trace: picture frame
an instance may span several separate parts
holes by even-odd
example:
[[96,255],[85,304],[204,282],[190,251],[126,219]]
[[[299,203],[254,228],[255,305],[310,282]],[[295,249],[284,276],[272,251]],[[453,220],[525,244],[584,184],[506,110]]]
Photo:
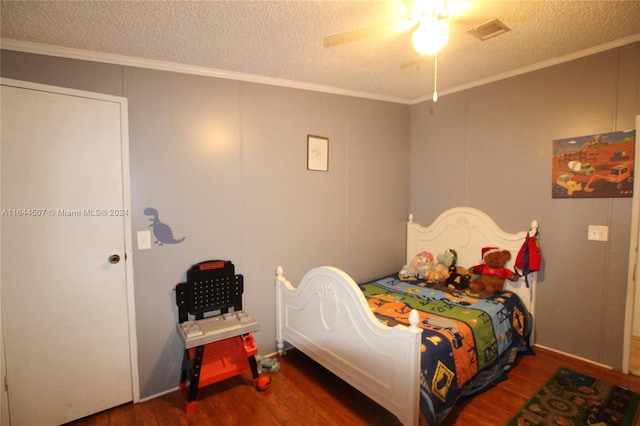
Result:
[[325,137],[313,135],[307,135],[307,169],[313,171],[328,171],[328,163],[329,139]]
[[633,188],[636,142],[636,130],[626,130],[597,134],[593,134],[553,140],[552,177],[551,175],[552,198],[580,198],[633,197]]

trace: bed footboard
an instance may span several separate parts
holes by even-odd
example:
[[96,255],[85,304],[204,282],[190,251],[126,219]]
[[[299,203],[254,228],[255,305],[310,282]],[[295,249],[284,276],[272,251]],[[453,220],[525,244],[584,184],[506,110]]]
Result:
[[362,292],[351,277],[337,268],[325,266],[313,269],[306,274],[296,288],[284,277],[282,267],[278,267],[276,278],[276,335],[278,352],[282,355],[285,341],[298,349],[394,414],[404,425],[417,425],[419,418],[419,382],[421,331],[417,326],[418,314],[415,310],[410,313],[411,327],[400,325],[391,327],[381,324],[372,313]]

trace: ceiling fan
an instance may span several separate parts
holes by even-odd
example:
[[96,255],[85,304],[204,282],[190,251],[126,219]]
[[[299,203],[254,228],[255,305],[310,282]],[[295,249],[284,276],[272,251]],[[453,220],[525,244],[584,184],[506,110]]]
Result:
[[[459,15],[465,7],[465,2],[460,0],[404,0],[406,11],[406,17],[398,22],[374,26],[328,35],[323,38],[323,47],[329,48],[377,36],[388,36],[404,32],[411,32],[411,36],[413,47],[418,56],[418,60],[405,61],[400,67],[404,68],[421,62],[425,55],[434,55],[434,86],[433,101],[437,102],[437,54],[447,43],[449,39],[449,22],[453,15]],[[488,34],[494,36],[509,29],[497,20],[493,20],[470,30],[469,33],[484,40]]]
[[405,0],[405,5],[407,9],[407,17],[395,23],[375,26],[329,35],[323,38],[323,46],[327,48],[364,39],[382,35],[389,35],[401,32],[412,31],[412,41],[414,49],[420,56],[429,55],[434,55],[434,64],[435,68],[433,101],[437,101],[437,52],[445,46],[449,38],[449,22],[450,12],[447,0]]
[[450,15],[448,0],[404,0],[407,11],[407,17],[398,22],[353,30],[325,36],[323,46],[327,48],[382,35],[390,35],[396,33],[411,31],[414,48],[420,54],[435,54],[448,42],[449,28],[448,19]]

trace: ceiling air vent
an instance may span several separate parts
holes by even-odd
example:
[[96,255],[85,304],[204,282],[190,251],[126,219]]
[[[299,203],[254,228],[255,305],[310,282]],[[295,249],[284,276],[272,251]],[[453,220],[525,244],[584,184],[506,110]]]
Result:
[[468,33],[482,41],[484,41],[497,36],[511,30],[508,27],[498,19],[494,19],[479,25],[469,30]]

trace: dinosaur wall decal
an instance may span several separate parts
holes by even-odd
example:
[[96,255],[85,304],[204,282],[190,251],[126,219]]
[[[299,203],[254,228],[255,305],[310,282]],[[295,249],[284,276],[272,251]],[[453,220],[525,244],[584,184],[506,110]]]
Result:
[[160,221],[157,209],[150,207],[144,208],[144,214],[150,216],[150,222],[149,226],[152,228],[155,239],[156,239],[154,243],[161,246],[164,244],[176,244],[180,243],[185,240],[186,236],[178,239],[174,238],[173,233],[171,227],[164,223]]

